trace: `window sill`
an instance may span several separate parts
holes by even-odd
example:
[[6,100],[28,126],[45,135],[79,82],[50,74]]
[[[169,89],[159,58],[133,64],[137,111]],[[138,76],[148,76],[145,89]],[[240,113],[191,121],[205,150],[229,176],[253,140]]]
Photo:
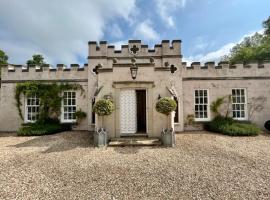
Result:
[[202,118],[198,119],[195,118],[194,121],[197,122],[207,122],[211,121],[209,118],[205,119],[200,119]]

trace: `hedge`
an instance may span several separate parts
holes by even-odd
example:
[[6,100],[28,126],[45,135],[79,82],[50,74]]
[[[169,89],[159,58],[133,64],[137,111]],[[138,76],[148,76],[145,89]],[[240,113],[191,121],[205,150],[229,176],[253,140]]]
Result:
[[221,133],[225,135],[234,136],[255,136],[259,134],[260,133],[260,129],[255,125],[247,122],[241,122],[233,120],[232,118],[220,116],[216,116],[211,122],[207,123],[206,124],[206,129],[210,131],[215,132]]

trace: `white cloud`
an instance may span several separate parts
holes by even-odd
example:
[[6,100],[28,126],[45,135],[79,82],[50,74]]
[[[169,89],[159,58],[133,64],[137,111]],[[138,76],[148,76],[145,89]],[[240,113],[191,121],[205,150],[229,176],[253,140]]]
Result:
[[[51,63],[71,63],[78,62],[78,57],[87,58],[87,42],[90,40],[100,40],[102,37],[107,24],[115,18],[121,18],[127,21],[132,21],[131,17],[134,9],[135,11],[135,0],[115,0],[113,3],[109,0],[82,0],[78,1],[66,0],[51,1],[31,0],[26,1],[6,0],[0,0],[0,11],[1,15],[0,22],[0,48],[4,50],[9,55],[11,63],[23,63],[35,53],[42,53]],[[121,35],[121,30],[116,30],[116,34]]]
[[166,25],[170,27],[174,27],[175,25],[175,24],[174,20],[172,16],[173,12],[177,10],[179,8],[184,8],[186,5],[186,1],[188,0],[155,0],[156,5],[157,9],[157,13],[162,19],[166,24]]
[[[183,57],[183,61],[188,63],[189,64],[192,62],[197,62],[195,61],[201,62],[214,61],[219,62],[224,55],[228,55],[229,54],[231,49],[237,44],[242,42],[246,36],[247,37],[254,35],[256,32],[257,31],[252,31],[254,32],[251,32],[242,36],[241,39],[236,42],[234,42],[228,43],[224,45],[220,48],[214,51],[206,53],[207,54],[198,54],[194,56],[187,57]],[[258,33],[263,33],[263,30],[259,30]]]
[[110,29],[110,33],[112,37],[119,38],[123,37],[123,33],[121,29],[118,24],[114,24],[108,29]]
[[134,33],[134,37],[141,38],[147,41],[154,41],[159,40],[159,36],[157,32],[156,32],[152,26],[152,22],[150,20],[147,20],[143,21],[144,22],[138,24],[135,29]]

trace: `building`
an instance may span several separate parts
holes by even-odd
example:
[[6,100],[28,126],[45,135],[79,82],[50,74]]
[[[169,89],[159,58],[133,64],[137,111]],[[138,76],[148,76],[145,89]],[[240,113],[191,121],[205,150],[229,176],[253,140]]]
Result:
[[[58,64],[56,68],[49,65],[29,67],[18,65],[10,65],[2,67],[2,75],[0,95],[0,131],[16,131],[23,122],[31,122],[35,120],[35,115],[38,110],[35,101],[27,101],[27,97],[20,97],[25,99],[21,107],[24,114],[24,121],[20,118],[15,104],[14,91],[16,84],[22,82],[36,80],[47,82],[76,83],[81,84],[86,91],[84,96],[75,91],[65,91],[65,98],[71,99],[61,114],[62,123],[74,121],[73,111],[80,109],[88,113],[88,117],[73,129],[94,131],[96,127],[100,127],[101,119],[92,113],[92,107],[95,101],[101,98],[109,98],[113,100],[115,106],[115,110],[112,115],[103,117],[102,124],[107,129],[110,138],[119,137],[123,135],[146,134],[150,137],[159,137],[162,129],[167,127],[167,118],[155,110],[155,105],[160,97],[169,96],[177,101],[178,107],[175,113],[171,115],[171,124],[177,132],[198,128],[198,123],[208,121],[214,116],[210,109],[211,102],[225,95],[232,95],[230,115],[239,120],[249,120],[263,128],[264,122],[270,119],[270,62],[259,62],[230,65],[222,61],[217,65],[213,62],[208,62],[203,65],[196,61],[189,66],[182,61],[181,46],[181,40],[170,41],[164,40],[159,44],[155,45],[154,49],[150,49],[139,40],[129,40],[127,45],[122,45],[121,50],[115,50],[114,46],[108,45],[106,41],[94,42],[89,42],[88,63],[81,67],[73,63],[70,67]],[[187,122],[190,116],[194,116],[194,120],[198,122],[195,126]],[[132,67],[138,67],[137,74],[135,70],[131,72]],[[31,99],[39,98],[35,96]]]

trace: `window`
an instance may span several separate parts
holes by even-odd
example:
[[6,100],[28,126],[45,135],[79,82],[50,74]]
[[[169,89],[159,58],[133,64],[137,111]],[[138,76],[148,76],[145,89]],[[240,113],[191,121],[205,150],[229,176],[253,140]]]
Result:
[[174,99],[177,105],[175,112],[174,121],[174,123],[179,123],[179,114],[178,101],[177,97],[174,97]]
[[209,109],[208,90],[202,89],[198,90],[195,90],[195,120],[198,121],[208,121],[210,119],[209,114]]
[[62,122],[72,122],[76,121],[75,113],[76,111],[76,92],[72,91],[65,91],[67,92],[63,92],[63,96],[62,111]]
[[38,119],[39,111],[40,102],[39,97],[38,99],[36,94],[34,95],[28,96],[26,99],[25,117],[25,121],[28,122],[34,122]]
[[232,89],[232,110],[233,118],[241,120],[245,120],[247,119],[246,110],[247,106],[246,101],[246,94],[245,89]]

